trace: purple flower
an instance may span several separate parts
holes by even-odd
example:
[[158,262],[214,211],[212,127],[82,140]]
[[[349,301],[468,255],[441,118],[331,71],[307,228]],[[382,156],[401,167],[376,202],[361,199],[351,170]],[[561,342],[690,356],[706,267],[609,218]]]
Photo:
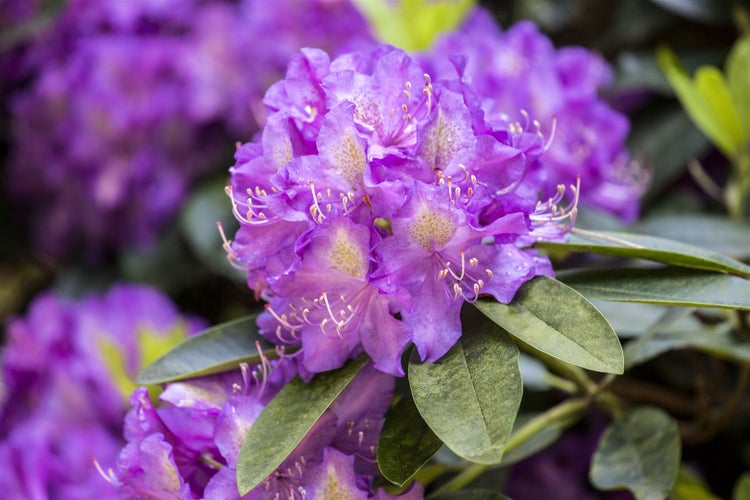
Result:
[[105,360],[103,345],[114,345],[127,376],[134,376],[143,363],[140,343],[145,332],[153,338],[172,337],[175,331],[196,331],[202,325],[194,320],[186,320],[164,296],[147,287],[119,285],[105,295],[88,297],[78,302],[67,302],[47,293],[34,300],[26,317],[10,320],[7,330],[7,342],[3,349],[0,398],[0,458],[3,464],[14,464],[0,471],[0,486],[5,496],[15,498],[114,498],[116,492],[101,476],[94,463],[113,463],[122,445],[121,422],[126,410],[124,395],[113,373],[112,359]]
[[385,45],[331,59],[323,50],[305,49],[291,59],[286,78],[271,86],[264,101],[272,112],[258,141],[239,146],[228,192],[240,227],[233,243],[225,245],[234,264],[248,273],[248,285],[269,302],[258,322],[263,335],[281,345],[300,344],[304,371],[313,373],[336,368],[365,350],[378,370],[402,376],[401,357],[408,343],[413,342],[423,360],[434,361],[444,355],[461,335],[460,306],[485,294],[507,304],[521,285],[538,274],[552,274],[548,260],[525,247],[539,239],[560,239],[567,231],[566,219],[574,219],[576,209],[559,209],[560,193],[547,205],[538,203],[537,190],[524,181],[539,177],[546,144],[538,130],[527,131],[515,123],[486,121],[470,86],[457,79],[436,82],[405,52]]
[[530,22],[520,22],[503,34],[486,11],[478,8],[460,30],[443,36],[429,52],[418,57],[434,78],[460,79],[474,91],[488,122],[519,122],[529,129],[532,125],[549,137],[550,144],[547,152],[540,160],[541,168],[538,179],[525,179],[547,196],[552,196],[557,185],[574,183],[577,176],[581,178],[581,202],[616,215],[625,221],[633,221],[638,213],[640,198],[645,188],[645,175],[630,159],[624,144],[629,127],[626,117],[613,110],[596,92],[611,81],[611,71],[600,56],[579,47],[566,47],[556,50],[550,41]]
[[[126,418],[125,435],[128,443],[123,449],[111,478],[121,496],[240,499],[236,481],[236,465],[245,436],[267,403],[296,373],[296,360],[288,356],[276,361],[266,361],[252,377],[249,367],[244,366],[240,373],[228,373],[168,384],[161,398],[162,404],[155,407],[144,388],[136,390],[131,397],[132,410]],[[323,415],[289,457],[263,482],[242,498],[247,499],[290,498],[339,498],[332,493],[363,499],[372,497],[372,480],[377,471],[375,456],[378,437],[394,390],[394,378],[367,365]],[[422,498],[421,485],[415,484],[404,498]],[[394,498],[380,490],[375,498]]]
[[[269,85],[283,76],[288,57],[305,45],[343,48],[367,44],[371,40],[363,19],[348,1],[312,1],[302,10],[295,0],[280,0],[275,2],[207,0],[178,0],[107,2],[72,0],[66,2],[55,22],[9,56],[8,66],[14,67],[14,81],[29,80],[28,87],[15,89],[9,103],[12,119],[11,152],[7,179],[8,191],[29,228],[37,248],[55,257],[65,257],[81,246],[95,258],[122,247],[143,247],[153,244],[159,231],[174,217],[193,182],[214,167],[224,148],[238,137],[250,137],[264,119],[261,98]],[[19,7],[18,17],[28,15]]]

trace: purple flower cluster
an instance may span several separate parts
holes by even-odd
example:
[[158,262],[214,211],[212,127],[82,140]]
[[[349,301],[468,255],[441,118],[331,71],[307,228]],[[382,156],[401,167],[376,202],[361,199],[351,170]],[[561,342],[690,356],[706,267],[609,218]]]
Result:
[[408,54],[389,46],[378,46],[367,52],[353,52],[331,60],[323,50],[305,49],[291,59],[285,79],[270,87],[264,101],[271,111],[260,140],[239,146],[228,189],[240,225],[234,243],[226,243],[231,261],[248,272],[248,285],[269,303],[259,322],[262,334],[281,345],[300,344],[304,368],[312,373],[333,369],[365,350],[381,371],[402,376],[401,356],[408,342],[414,343],[422,360],[434,361],[444,355],[462,334],[459,315],[462,304],[485,294],[507,304],[521,285],[534,276],[553,272],[548,259],[524,247],[541,238],[562,238],[576,209],[559,209],[563,189],[546,203],[538,202],[537,193],[523,182],[545,157],[546,140],[536,128],[527,129],[516,122],[486,121],[473,89],[458,79],[435,81]]
[[[136,390],[131,397],[132,409],[126,418],[125,435],[128,443],[121,453],[115,470],[110,471],[110,479],[124,498],[200,498],[228,500],[240,498],[236,481],[236,464],[246,433],[265,406],[296,373],[296,360],[287,357],[277,361],[266,361],[252,372],[245,364],[240,372],[231,372],[168,384],[161,396],[162,405],[155,407],[144,388]],[[302,442],[271,476],[242,498],[254,500],[323,498],[388,499],[394,497],[381,490],[373,494],[371,482],[377,471],[375,456],[378,436],[394,390],[394,378],[366,366],[316,423]],[[417,483],[401,498],[410,499],[422,498],[421,486]]]
[[92,0],[68,0],[54,25],[13,55],[13,71],[31,82],[11,98],[12,140],[7,185],[30,226],[37,248],[58,257],[85,243],[90,254],[124,246],[144,246],[154,241],[158,230],[175,214],[192,181],[212,168],[224,150],[237,137],[249,137],[262,119],[260,100],[268,85],[282,76],[288,57],[304,45],[344,46],[370,40],[364,21],[348,2],[314,1],[304,10],[293,0],[269,2],[255,1],[189,0],[101,2]]
[[116,498],[115,491],[99,474],[94,462],[113,463],[122,445],[121,431],[127,396],[115,382],[111,367],[105,363],[103,352],[105,346],[112,345],[120,354],[123,370],[131,376],[135,375],[143,361],[138,343],[140,334],[162,337],[173,335],[176,330],[195,331],[202,326],[199,322],[182,317],[171,302],[154,290],[137,286],[119,285],[105,295],[88,297],[80,302],[67,302],[47,293],[33,301],[26,317],[11,320],[6,330],[6,344],[2,350],[0,382],[0,484],[3,498]]
[[549,149],[541,160],[535,180],[531,175],[528,180],[539,184],[549,194],[559,184],[573,183],[578,175],[581,179],[581,203],[616,215],[625,221],[633,221],[638,214],[640,198],[645,188],[646,176],[630,158],[624,144],[629,128],[628,118],[610,108],[596,92],[611,81],[611,70],[600,56],[580,47],[565,47],[558,49],[531,22],[520,22],[503,34],[487,11],[478,8],[459,31],[444,35],[429,53],[420,55],[420,61],[435,78],[459,78],[474,90],[487,120],[491,123],[508,121],[536,122],[551,141]]

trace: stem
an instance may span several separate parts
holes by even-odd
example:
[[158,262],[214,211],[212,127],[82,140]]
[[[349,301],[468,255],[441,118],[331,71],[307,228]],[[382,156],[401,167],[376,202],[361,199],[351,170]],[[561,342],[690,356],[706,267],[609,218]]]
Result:
[[[511,435],[506,444],[505,453],[517,448],[543,430],[556,422],[579,417],[582,412],[589,404],[589,398],[578,398],[567,400],[551,408],[545,412],[532,419]],[[438,494],[457,491],[473,481],[492,465],[488,464],[479,464],[475,463],[465,469],[434,492]]]
[[707,194],[719,202],[723,204],[725,203],[725,196],[721,189],[705,171],[699,161],[695,159],[693,159],[688,162],[688,170],[694,180],[704,191]]
[[593,380],[588,376],[585,370],[577,366],[567,363],[541,351],[530,345],[516,339],[516,341],[523,349],[542,361],[545,365],[572,382],[577,386],[582,393],[589,395],[593,394],[597,387]]

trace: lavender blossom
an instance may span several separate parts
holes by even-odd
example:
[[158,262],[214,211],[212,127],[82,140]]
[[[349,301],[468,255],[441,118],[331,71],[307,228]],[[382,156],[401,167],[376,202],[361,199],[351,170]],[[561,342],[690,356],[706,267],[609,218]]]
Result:
[[577,175],[581,178],[581,203],[612,213],[628,223],[638,215],[640,197],[645,190],[646,176],[630,158],[625,146],[629,125],[627,118],[611,108],[596,92],[611,81],[611,70],[600,56],[581,47],[566,47],[556,50],[550,41],[530,22],[521,22],[502,33],[488,12],[478,8],[460,30],[443,36],[428,53],[419,55],[420,61],[435,78],[460,79],[475,92],[487,120],[492,123],[508,121],[538,126],[550,141],[550,148],[540,161],[540,168],[536,179],[526,179],[548,196],[553,193],[557,185],[575,182]]
[[12,119],[12,142],[7,184],[19,212],[28,222],[37,248],[56,257],[64,257],[82,245],[94,258],[121,247],[147,247],[178,210],[193,181],[212,169],[226,146],[238,138],[250,137],[264,119],[260,99],[268,86],[282,76],[288,57],[304,45],[336,47],[369,43],[370,37],[363,20],[349,2],[314,1],[302,8],[294,1],[152,0],[133,2],[101,2],[90,0],[68,0],[53,25],[13,53],[13,66],[19,80],[29,80],[29,86],[16,91],[9,102]]
[[[200,328],[200,323],[183,317],[167,299],[152,289],[137,286],[119,285],[105,295],[88,297],[79,302],[67,302],[47,293],[34,300],[26,317],[11,320],[7,329],[7,342],[3,349],[0,394],[0,459],[6,466],[0,472],[0,488],[6,498],[115,498],[115,491],[100,475],[95,463],[113,463],[122,445],[121,425],[126,409],[125,394],[114,372],[120,369],[133,378],[142,365],[144,340],[163,341],[169,338],[175,339]],[[111,346],[120,357],[105,360],[107,346]]]
[[545,154],[545,141],[537,129],[527,130],[517,123],[485,122],[471,88],[457,80],[434,83],[419,65],[400,49],[382,45],[369,51],[348,53],[331,61],[325,51],[305,49],[291,59],[286,78],[270,87],[265,99],[271,114],[259,140],[239,147],[228,190],[240,228],[233,242],[225,245],[234,264],[248,272],[248,285],[269,302],[258,322],[264,336],[281,345],[300,345],[304,369],[312,373],[333,369],[365,350],[378,370],[402,376],[401,356],[408,342],[413,342],[423,360],[434,361],[444,355],[461,335],[460,306],[485,294],[507,304],[521,285],[538,274],[551,275],[549,260],[524,247],[535,240],[562,238],[576,209],[558,209],[559,195],[547,205],[538,203],[537,194],[522,182],[527,174],[532,176]]
[[[296,373],[296,360],[288,356],[275,361],[264,360],[263,365],[252,370],[245,365],[238,371],[167,384],[159,405],[155,407],[144,388],[136,390],[130,399],[133,408],[126,418],[125,432],[127,443],[110,478],[121,497],[239,499],[236,477],[236,465],[245,435],[265,406]],[[395,387],[393,378],[367,365],[316,423],[300,444],[269,478],[241,498],[249,499],[372,498],[371,482],[377,471],[375,456],[378,436]],[[415,484],[403,498],[422,498],[421,485]],[[374,498],[394,498],[380,490]]]

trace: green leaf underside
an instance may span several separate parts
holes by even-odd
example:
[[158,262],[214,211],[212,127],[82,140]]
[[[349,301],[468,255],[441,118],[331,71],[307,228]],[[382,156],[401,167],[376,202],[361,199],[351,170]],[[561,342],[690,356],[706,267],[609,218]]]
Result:
[[472,489],[470,490],[463,490],[455,492],[427,496],[428,500],[508,500],[508,497],[496,491],[481,489]]
[[409,363],[408,375],[414,402],[422,417],[436,435],[455,453],[463,458],[477,463],[492,464],[500,462],[520,404],[523,388],[518,362],[519,350],[506,333],[471,308],[465,306],[462,321],[464,328],[463,335],[448,353],[435,363],[421,363],[415,351]]
[[569,363],[591,370],[612,373],[622,373],[624,368],[623,352],[616,333],[602,314],[585,298],[576,291],[554,279],[539,276],[526,283],[520,288],[512,302],[508,305],[486,300],[477,301],[474,305],[483,313],[513,336],[538,350]]
[[308,383],[304,383],[298,376],[285,386],[263,410],[250,428],[242,445],[237,464],[237,483],[240,494],[244,495],[253,489],[273,473],[294,450],[324,412],[353,379],[369,359],[363,355],[349,362],[339,370],[319,373]]
[[[645,235],[607,231],[598,231],[594,234],[602,235],[603,239],[588,235],[574,234],[569,234],[569,241],[564,243],[548,242],[538,242],[536,247],[543,249],[566,250],[572,252],[584,252],[612,256],[649,260],[677,266],[713,271],[723,272],[750,277],[750,267],[728,256],[696,246],[672,240]],[[634,245],[628,247],[627,243]]]
[[590,472],[591,483],[598,488],[606,490],[622,488],[627,488],[640,500],[663,499],[671,489],[679,471],[680,457],[680,440],[676,422],[661,410],[649,407],[641,407],[629,411],[605,430],[593,456]]
[[410,396],[404,395],[388,413],[379,440],[377,451],[377,462],[380,470],[384,477],[391,482],[400,486],[405,485],[438,450],[442,446],[442,442],[423,420]]
[[642,269],[628,268],[622,269],[565,271],[558,273],[557,278],[590,299],[611,301],[651,303],[669,305],[750,310],[750,281],[730,275],[697,270],[668,267],[666,268]]
[[[256,315],[251,315],[214,326],[195,336],[189,338],[144,369],[135,380],[140,384],[157,384],[216,373],[236,368],[242,363],[253,365],[261,363],[261,359],[255,344],[255,340],[265,341],[256,335],[257,329],[255,323]],[[271,358],[277,357],[275,349],[264,351],[264,356]]]

